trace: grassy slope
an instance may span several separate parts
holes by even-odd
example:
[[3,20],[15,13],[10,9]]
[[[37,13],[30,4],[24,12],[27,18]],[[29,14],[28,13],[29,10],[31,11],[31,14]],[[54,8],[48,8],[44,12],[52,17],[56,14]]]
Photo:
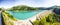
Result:
[[45,18],[39,21],[40,20],[36,20],[34,23],[33,21],[34,25],[60,25],[60,19],[58,15],[52,13],[50,14]]
[[2,10],[2,15],[4,19],[5,25],[14,25],[14,21],[17,21],[13,16],[6,12],[3,12]]

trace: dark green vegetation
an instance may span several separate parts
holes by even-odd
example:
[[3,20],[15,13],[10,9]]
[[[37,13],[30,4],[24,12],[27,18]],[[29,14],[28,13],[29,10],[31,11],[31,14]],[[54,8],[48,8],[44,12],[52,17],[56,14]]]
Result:
[[60,15],[60,9],[57,8],[52,11],[55,12],[55,13]]
[[34,25],[60,25],[60,15],[59,15],[52,13],[50,14],[45,18],[40,20],[41,21],[37,20],[34,22],[33,21]]
[[37,8],[27,6],[24,5],[20,6],[15,6],[7,10],[14,11],[27,11],[38,10]]

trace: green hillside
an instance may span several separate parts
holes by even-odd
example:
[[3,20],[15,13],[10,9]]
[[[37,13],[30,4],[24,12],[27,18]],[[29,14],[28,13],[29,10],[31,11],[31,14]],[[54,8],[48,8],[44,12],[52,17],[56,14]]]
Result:
[[39,10],[36,8],[23,5],[19,6],[21,5],[17,6],[15,6],[7,10],[16,11],[28,11],[35,10]]
[[56,13],[53,13],[49,14],[46,18],[39,20],[41,21],[37,20],[34,22],[32,23],[35,25],[60,25],[60,15],[54,14]]

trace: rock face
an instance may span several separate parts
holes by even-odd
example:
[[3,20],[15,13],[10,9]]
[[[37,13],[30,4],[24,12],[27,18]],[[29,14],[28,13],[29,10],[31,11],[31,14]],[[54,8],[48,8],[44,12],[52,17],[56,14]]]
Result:
[[55,13],[60,15],[60,9],[56,8],[52,11]]
[[1,14],[1,10],[0,12],[0,25],[4,25],[4,24]]

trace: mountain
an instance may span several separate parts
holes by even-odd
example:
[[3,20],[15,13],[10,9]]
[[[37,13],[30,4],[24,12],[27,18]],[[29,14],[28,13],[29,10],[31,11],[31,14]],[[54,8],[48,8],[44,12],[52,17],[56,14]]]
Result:
[[52,9],[53,7],[53,12],[57,14],[60,14],[60,6],[53,6]]
[[16,10],[19,11],[26,11],[37,10],[53,10],[51,11],[55,12],[59,13],[60,11],[60,6],[56,6],[56,5],[51,7],[45,8],[47,7],[32,7],[24,5],[20,5],[16,6],[11,7],[13,8],[7,9],[5,10],[16,11]]
[[10,10],[20,10],[18,11],[22,10],[26,10],[24,11],[31,10],[39,10],[36,8],[23,5],[19,6],[15,6],[9,9]]

